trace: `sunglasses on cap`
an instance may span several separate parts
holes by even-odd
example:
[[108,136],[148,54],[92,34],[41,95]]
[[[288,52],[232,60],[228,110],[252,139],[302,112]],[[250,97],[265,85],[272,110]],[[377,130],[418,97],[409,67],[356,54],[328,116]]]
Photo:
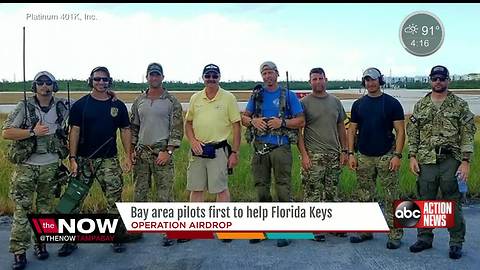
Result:
[[206,74],[203,76],[207,79],[214,78],[212,79],[217,79],[220,77],[216,74]]
[[48,86],[50,86],[54,83],[50,80],[37,80],[36,83],[38,86],[41,86],[45,84]]
[[433,76],[435,77],[431,77],[430,79],[433,83],[434,82],[438,80],[441,80],[439,81],[443,82],[447,80],[447,77],[439,76]]
[[101,81],[102,80],[104,82],[109,82],[110,78],[106,77],[94,77],[93,80],[97,82]]

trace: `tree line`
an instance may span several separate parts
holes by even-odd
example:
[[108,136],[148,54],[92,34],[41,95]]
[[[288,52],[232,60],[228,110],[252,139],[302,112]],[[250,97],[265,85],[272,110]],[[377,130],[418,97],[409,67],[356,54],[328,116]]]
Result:
[[[200,82],[194,83],[188,83],[177,81],[164,81],[164,87],[171,91],[185,91],[198,90],[203,88],[204,84]],[[221,87],[227,90],[252,90],[256,85],[262,83],[259,81],[234,81],[232,82],[221,82]],[[113,89],[117,91],[140,91],[147,88],[147,83],[134,83],[127,81],[114,81]],[[328,90],[357,89],[361,88],[361,81],[344,80],[340,81],[328,81]],[[69,82],[70,91],[85,91],[89,89],[85,81],[79,80],[60,80],[57,82],[60,89],[66,90],[67,86]],[[480,89],[480,80],[455,80],[450,83],[449,88],[452,89]],[[23,91],[23,82],[0,82],[0,91]],[[408,82],[400,84],[400,87],[410,89],[430,89],[430,84],[426,82]],[[289,84],[291,90],[310,90],[311,88],[308,81],[290,81]],[[27,81],[26,87],[28,92],[31,87],[32,81]],[[283,86],[287,86],[285,81],[280,82]]]

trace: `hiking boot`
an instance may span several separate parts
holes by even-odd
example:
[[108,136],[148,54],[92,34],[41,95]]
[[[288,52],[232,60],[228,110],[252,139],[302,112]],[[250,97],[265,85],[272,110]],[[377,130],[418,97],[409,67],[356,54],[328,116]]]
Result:
[[278,239],[277,242],[277,247],[283,247],[288,246],[291,242],[291,240],[285,239]]
[[368,240],[372,240],[373,239],[373,235],[371,234],[367,234],[369,235],[365,235],[351,236],[350,238],[350,242],[353,243],[360,243]]
[[183,243],[191,241],[191,239],[177,239],[177,243]]
[[170,239],[165,236],[164,236],[162,240],[162,246],[166,247],[171,246],[174,244],[174,241]]
[[390,239],[387,241],[386,248],[389,249],[396,249],[400,248],[401,244],[401,240],[398,240]]
[[34,255],[40,260],[44,260],[48,258],[49,256],[49,254],[47,250],[46,249],[46,244],[44,243],[42,244],[35,244],[34,247]]
[[326,240],[326,239],[325,235],[321,234],[315,234],[314,237],[314,239],[311,239],[318,242],[325,242]]
[[121,253],[125,251],[126,249],[125,245],[122,243],[113,243],[112,246],[113,251],[116,253]]
[[452,259],[460,259],[462,256],[462,246],[450,246],[449,257]]
[[58,251],[58,256],[62,257],[69,256],[72,252],[78,248],[78,245],[75,243],[66,243],[62,245],[62,246]]
[[14,254],[14,262],[12,265],[12,269],[15,270],[21,270],[25,268],[27,263],[26,254],[24,253],[20,254]]
[[262,239],[250,239],[249,242],[251,244],[256,244],[261,242],[262,241],[264,240]]
[[430,243],[424,242],[426,241],[417,240],[417,242],[416,242],[409,248],[411,252],[415,253],[423,251],[423,250],[432,248],[432,244]]

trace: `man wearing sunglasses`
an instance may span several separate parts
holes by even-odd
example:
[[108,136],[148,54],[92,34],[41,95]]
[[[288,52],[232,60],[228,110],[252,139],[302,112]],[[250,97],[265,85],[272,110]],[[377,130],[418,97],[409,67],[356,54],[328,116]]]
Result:
[[[127,108],[121,100],[113,98],[107,91],[112,85],[112,79],[107,68],[99,66],[93,69],[88,80],[88,85],[91,89],[90,93],[81,98],[72,106],[69,118],[70,130],[69,136],[70,168],[72,175],[75,179],[70,181],[66,191],[60,200],[56,208],[57,212],[66,214],[79,213],[83,201],[87,195],[94,180],[98,181],[106,197],[108,213],[119,214],[114,202],[121,202],[121,198],[123,186],[122,171],[117,154],[116,135],[119,128],[124,151],[126,155],[124,162],[124,168],[126,172],[130,171],[132,166],[131,157],[131,136],[129,118]],[[58,256],[68,256],[77,248],[76,244],[65,243],[58,252]],[[123,252],[125,248],[122,243],[113,243],[113,252]],[[71,184],[74,180],[78,183],[87,183],[83,190],[75,190],[76,185]],[[79,198],[70,196],[72,194],[80,194]]]
[[[462,245],[465,239],[466,227],[462,212],[461,194],[458,188],[457,177],[467,181],[469,176],[469,167],[474,147],[474,135],[476,131],[474,120],[474,115],[470,110],[466,101],[449,91],[448,86],[450,81],[449,72],[446,67],[439,65],[432,68],[430,74],[431,87],[432,91],[418,101],[407,125],[407,131],[409,145],[410,171],[417,176],[418,195],[420,200],[436,200],[439,188],[441,189],[442,199],[455,201],[455,226],[448,229],[450,236],[449,247],[450,245],[449,255],[450,259],[459,259],[462,255]],[[410,247],[410,251],[415,253],[431,248],[434,236],[432,229],[418,229],[417,241]]]
[[[356,172],[358,186],[355,199],[361,202],[374,202],[376,190],[376,181],[379,180],[384,190],[381,200],[385,206],[384,215],[390,230],[385,248],[392,249],[400,248],[403,235],[403,229],[394,227],[393,220],[393,201],[399,198],[398,192],[399,188],[399,170],[401,165],[402,153],[405,140],[404,111],[399,101],[395,98],[381,91],[381,86],[385,84],[382,73],[376,68],[372,67],[365,70],[362,77],[362,84],[369,93],[354,102],[351,109],[351,122],[348,129],[349,161],[349,168]],[[373,239],[373,233],[363,232],[350,237],[350,243],[359,243]],[[356,137],[358,144],[358,154],[355,148]]]
[[[220,76],[220,70],[218,66],[214,64],[209,64],[204,67],[202,75],[205,86],[203,90],[192,95],[186,117],[185,129],[186,135],[190,143],[191,149],[189,164],[187,171],[187,188],[190,192],[190,202],[202,202],[204,199],[204,189],[216,195],[216,202],[230,202],[230,194],[228,188],[228,169],[234,168],[238,162],[240,142],[240,114],[236,98],[233,94],[223,89],[219,86]],[[233,145],[230,149],[227,139],[233,132]]]
[[[23,269],[27,262],[25,253],[31,243],[31,229],[27,217],[27,213],[49,213],[53,210],[51,206],[54,198],[53,191],[55,183],[55,177],[59,169],[59,162],[68,155],[68,149],[66,143],[65,129],[68,110],[65,99],[54,97],[53,93],[58,90],[57,82],[52,74],[46,71],[42,71],[36,74],[32,86],[32,90],[36,95],[18,103],[14,111],[10,113],[5,121],[2,134],[4,139],[13,140],[11,147],[7,155],[12,162],[16,164],[10,185],[11,197],[15,203],[15,207],[10,242],[10,252],[14,253],[13,269]],[[34,253],[38,260],[43,260],[50,257],[45,244],[38,244],[35,238]],[[36,212],[34,212],[34,203],[36,207]],[[36,200],[33,199],[36,192]]]
[[[148,65],[146,78],[149,86],[145,93],[143,93],[134,100],[131,111],[132,143],[135,149],[133,155],[134,164],[133,171],[133,177],[135,185],[135,202],[147,202],[147,196],[150,192],[152,180],[156,182],[155,201],[166,202],[173,201],[174,166],[173,159],[173,153],[175,149],[179,147],[183,138],[183,124],[182,107],[178,100],[165,89],[163,85],[164,74],[162,65],[156,63],[152,63]],[[164,236],[163,241],[163,246],[169,246],[174,243]]]

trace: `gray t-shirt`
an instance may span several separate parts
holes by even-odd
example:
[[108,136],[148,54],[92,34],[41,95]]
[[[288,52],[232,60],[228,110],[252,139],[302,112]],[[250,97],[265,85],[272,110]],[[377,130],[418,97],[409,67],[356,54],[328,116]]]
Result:
[[304,130],[305,145],[307,150],[314,153],[338,154],[340,152],[341,148],[337,126],[338,123],[343,123],[346,118],[346,114],[344,110],[343,106],[338,98],[329,94],[323,97],[318,97],[310,94],[301,100],[304,111],[306,123]]
[[146,145],[151,145],[160,141],[169,139],[170,129],[170,122],[173,105],[169,99],[165,98],[158,98],[153,100],[146,98],[140,100],[138,103],[138,116],[141,124],[138,136],[138,143]]

